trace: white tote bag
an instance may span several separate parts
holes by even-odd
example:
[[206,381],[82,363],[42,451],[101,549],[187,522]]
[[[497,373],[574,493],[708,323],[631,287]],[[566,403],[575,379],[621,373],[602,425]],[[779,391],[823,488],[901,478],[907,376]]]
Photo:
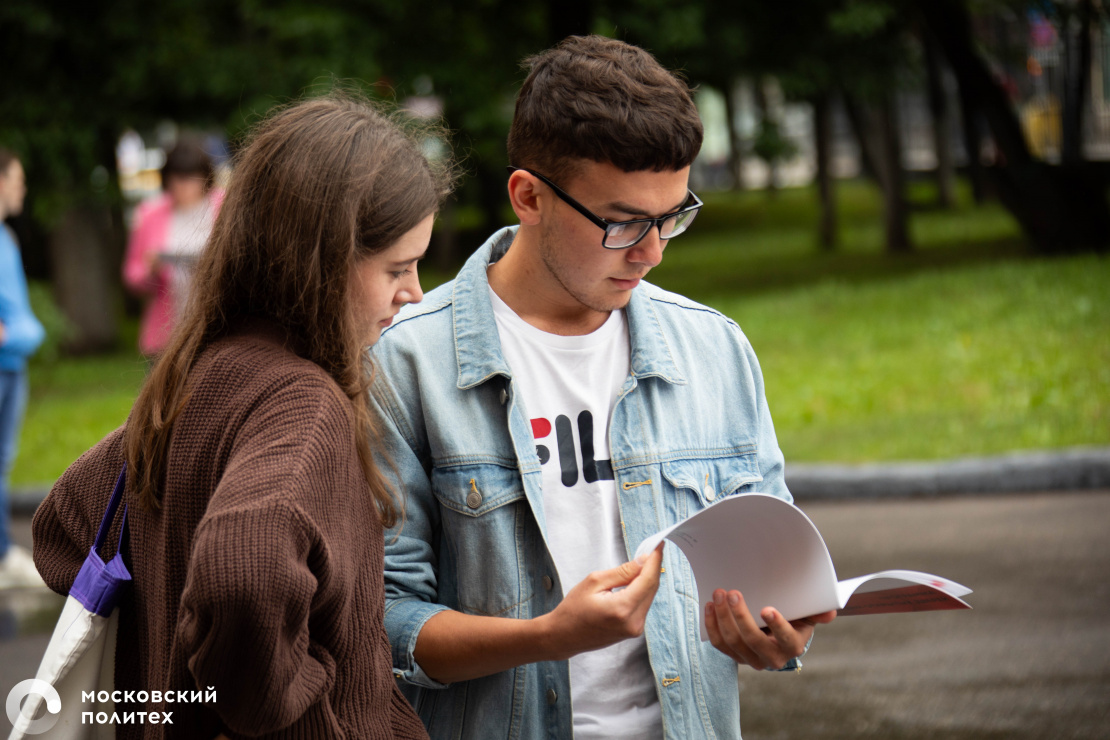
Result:
[[[42,738],[65,740],[96,740],[115,737],[114,724],[96,722],[97,713],[111,718],[114,708],[110,696],[114,688],[114,664],[118,618],[118,601],[132,581],[121,552],[127,536],[127,509],[125,505],[119,543],[115,556],[106,564],[97,553],[105,540],[124,493],[126,469],[125,465],[118,478],[95,541],[72,586],[35,678],[26,682],[27,689],[9,695],[9,704],[26,697],[8,740]],[[107,692],[108,702],[83,701],[88,692]],[[9,716],[13,715],[12,707],[7,707]]]

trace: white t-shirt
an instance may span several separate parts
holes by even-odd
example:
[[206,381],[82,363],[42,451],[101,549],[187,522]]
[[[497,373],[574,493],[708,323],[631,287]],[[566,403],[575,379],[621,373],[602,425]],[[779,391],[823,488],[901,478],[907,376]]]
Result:
[[171,216],[165,245],[162,255],[170,264],[171,295],[173,296],[176,316],[180,317],[185,307],[196,262],[211,233],[216,214],[211,197],[206,197],[193,206],[183,209],[175,209]]
[[[613,311],[606,323],[588,336],[561,336],[547,333],[525,322],[490,288],[490,294],[504,356],[512,370],[514,383],[529,414],[542,470],[543,500],[549,545],[565,594],[591,572],[616,567],[628,560],[623,540],[616,489],[609,455],[608,428],[614,401],[629,372],[630,350],[628,331],[623,311]],[[575,740],[663,738],[662,718],[644,637],[636,638],[569,659]]]

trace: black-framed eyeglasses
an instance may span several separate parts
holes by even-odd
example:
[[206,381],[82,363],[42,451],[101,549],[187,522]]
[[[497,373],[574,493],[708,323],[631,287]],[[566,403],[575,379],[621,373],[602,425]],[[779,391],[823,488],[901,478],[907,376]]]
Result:
[[612,221],[599,217],[577,201],[543,175],[530,169],[509,166],[508,170],[512,172],[518,170],[524,171],[536,177],[548,186],[561,199],[604,231],[602,246],[609,249],[623,249],[632,247],[644,238],[653,226],[659,229],[660,240],[669,240],[684,233],[693,222],[703,203],[692,191],[688,191],[687,204],[677,211],[659,217],[619,221]]

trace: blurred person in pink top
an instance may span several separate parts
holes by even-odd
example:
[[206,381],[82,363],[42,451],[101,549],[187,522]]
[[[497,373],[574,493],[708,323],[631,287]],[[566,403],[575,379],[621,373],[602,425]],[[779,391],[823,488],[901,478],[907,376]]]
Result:
[[139,334],[139,350],[151,358],[163,349],[187,300],[193,267],[208,238],[223,198],[223,191],[215,186],[213,162],[199,141],[184,138],[168,154],[161,172],[163,194],[138,205],[123,267],[124,282],[128,289],[146,299]]

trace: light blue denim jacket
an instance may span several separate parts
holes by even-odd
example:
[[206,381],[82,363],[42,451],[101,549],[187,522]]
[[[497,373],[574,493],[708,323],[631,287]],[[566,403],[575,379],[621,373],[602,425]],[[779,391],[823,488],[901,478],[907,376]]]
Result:
[[[529,419],[502,353],[488,292],[487,266],[506,253],[516,228],[501,229],[469,259],[454,281],[439,287],[399,317],[370,353],[377,368],[371,394],[383,435],[384,471],[397,475],[396,488],[405,494],[405,520],[395,531],[385,534],[386,628],[391,642],[395,676],[435,739],[571,738],[572,726],[568,663],[564,661],[527,664],[489,677],[444,686],[429,678],[412,657],[418,634],[428,619],[445,608],[476,615],[529,619],[552,611],[572,584],[561,584],[547,545],[540,468]],[[626,310],[631,343],[631,373],[619,391],[610,426],[610,448],[627,553],[633,553],[641,540],[725,496],[755,490],[791,500],[756,358],[740,327],[720,313],[643,282],[633,293]],[[647,618],[646,639],[667,738],[739,738],[737,665],[699,637],[699,604],[693,575],[677,547],[666,547],[660,587]]]

